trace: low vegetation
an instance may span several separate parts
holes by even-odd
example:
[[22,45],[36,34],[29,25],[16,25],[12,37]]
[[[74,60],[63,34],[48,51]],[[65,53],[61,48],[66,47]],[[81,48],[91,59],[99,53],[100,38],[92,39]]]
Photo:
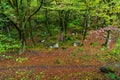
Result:
[[120,24],[119,26],[120,20],[120,0],[0,0],[0,80],[110,80],[120,80],[119,72],[120,68]]

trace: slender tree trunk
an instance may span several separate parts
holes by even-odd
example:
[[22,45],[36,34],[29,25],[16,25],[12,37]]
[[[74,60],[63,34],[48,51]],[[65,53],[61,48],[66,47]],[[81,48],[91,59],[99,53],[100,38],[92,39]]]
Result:
[[63,11],[59,11],[59,25],[61,29],[60,30],[61,34],[60,37],[60,41],[65,41],[65,38],[67,33],[67,29],[68,17],[68,12],[70,11],[66,11],[62,10]]
[[111,31],[109,29],[107,32],[106,42],[105,40],[104,46],[107,47],[108,47],[110,38],[110,35]]
[[9,26],[6,27],[6,28],[8,36],[11,37],[10,30]]
[[24,52],[26,44],[26,42],[25,31],[23,29],[21,32],[21,39],[22,47],[22,51],[20,52]]
[[46,9],[45,12],[45,20],[46,18],[45,23],[47,31],[51,37],[51,32],[48,25],[49,23],[48,19],[49,21],[48,16],[48,9]]
[[64,20],[65,31],[65,34],[67,34],[67,31],[69,19],[69,13],[70,11],[69,10],[65,12],[65,17],[64,15],[65,20],[64,18],[65,22]]
[[62,11],[59,11],[59,20],[60,32],[60,41],[64,41],[64,31],[63,22],[62,15]]
[[29,31],[31,42],[32,40],[33,45],[36,45],[33,37],[33,30],[31,25],[31,21],[29,21],[30,29],[30,33]]
[[23,23],[20,19],[19,22],[18,26],[20,30],[20,34],[19,32],[21,42],[22,44],[22,53],[25,49],[26,43],[26,35],[25,26],[24,21]]
[[83,32],[83,40],[87,39],[86,38],[88,27],[90,27],[90,16],[89,7],[87,5],[87,10],[85,18],[85,26]]

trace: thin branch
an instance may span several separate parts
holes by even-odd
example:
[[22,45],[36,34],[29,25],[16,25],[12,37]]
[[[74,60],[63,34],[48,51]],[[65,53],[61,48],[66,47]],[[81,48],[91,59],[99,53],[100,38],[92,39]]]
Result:
[[32,16],[36,14],[41,8],[44,0],[42,0],[40,6],[35,10],[37,11],[35,11],[30,15],[26,21],[26,22],[30,20]]
[[14,6],[12,2],[10,1],[12,0],[8,0],[9,5],[13,8],[14,8]]
[[29,19],[26,19],[24,24],[23,27],[25,26],[27,22],[31,19],[31,17],[35,15],[41,8],[44,0],[42,0],[40,6],[27,18]]
[[8,18],[8,19],[14,26],[17,30],[17,31],[21,31],[20,30],[14,21],[11,20],[6,14],[2,13],[0,13],[1,14],[7,18]]

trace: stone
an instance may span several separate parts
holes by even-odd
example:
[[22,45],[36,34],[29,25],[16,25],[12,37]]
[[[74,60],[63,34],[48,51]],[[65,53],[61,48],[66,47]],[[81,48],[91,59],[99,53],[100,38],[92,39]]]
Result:
[[59,44],[57,43],[56,42],[53,46],[53,48],[59,48]]
[[108,73],[111,72],[109,73],[119,72],[120,70],[120,63],[114,63],[110,64],[107,64],[101,67],[100,66],[100,71],[104,73]]
[[115,72],[114,68],[110,67],[106,67],[104,66],[100,68],[100,71],[104,73],[114,73]]

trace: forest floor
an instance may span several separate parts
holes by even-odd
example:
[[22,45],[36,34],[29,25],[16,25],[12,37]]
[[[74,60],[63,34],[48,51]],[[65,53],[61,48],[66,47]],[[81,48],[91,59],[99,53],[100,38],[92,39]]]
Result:
[[[100,71],[100,67],[104,65],[113,63],[115,62],[113,58],[113,60],[107,56],[102,55],[108,52],[111,52],[114,47],[115,41],[113,38],[109,45],[109,48],[104,50],[101,45],[105,42],[105,39],[103,39],[99,37],[96,38],[94,35],[92,35],[84,41],[84,45],[82,46],[72,46],[65,49],[60,48],[58,49],[45,49],[35,48],[27,49],[23,54],[15,55],[11,55],[15,58],[6,59],[1,57],[0,60],[0,80],[110,80]],[[109,58],[106,58],[107,57]]]

